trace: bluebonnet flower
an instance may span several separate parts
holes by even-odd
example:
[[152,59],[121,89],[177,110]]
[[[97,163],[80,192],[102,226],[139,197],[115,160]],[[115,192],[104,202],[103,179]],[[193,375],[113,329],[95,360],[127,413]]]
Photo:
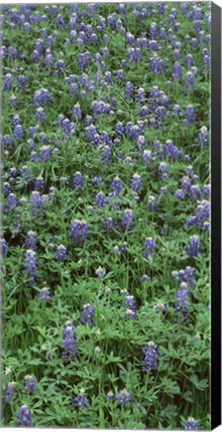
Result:
[[95,270],[95,275],[100,278],[104,277],[106,274],[106,270],[100,266]]
[[37,271],[35,251],[29,249],[26,251],[25,258],[25,268],[24,270],[27,275],[29,279],[32,284],[35,284],[35,280],[36,272]]
[[204,185],[202,192],[204,198],[208,199],[210,196],[211,189],[211,185],[209,183],[208,185]]
[[16,386],[16,382],[9,382],[7,386],[7,387],[4,392],[3,403],[7,404],[8,403],[10,402],[13,395],[15,391]]
[[142,156],[142,160],[144,164],[149,165],[152,163],[152,152],[149,150],[144,150]]
[[87,325],[85,324],[90,324],[91,326],[95,326],[95,323],[93,319],[95,312],[95,311],[94,307],[89,304],[85,304],[84,306],[83,304],[83,309],[80,315],[82,324]]
[[157,204],[157,200],[156,199],[153,195],[150,195],[148,200],[147,207],[148,205],[148,209],[151,213],[152,212],[156,211]]
[[101,158],[104,163],[107,164],[108,164],[108,163],[110,159],[112,154],[111,151],[110,147],[107,145],[105,145],[103,149],[102,156]]
[[56,17],[55,24],[56,22],[56,27],[61,28],[59,27],[66,28],[65,22],[63,16],[60,14],[59,13]]
[[44,183],[44,178],[42,176],[38,176],[35,180],[34,186],[35,188],[35,190],[39,191],[43,191],[45,186]]
[[9,102],[10,106],[14,107],[15,109],[17,106],[17,99],[15,95],[11,95],[9,99]]
[[76,103],[72,110],[72,117],[73,117],[77,120],[81,120],[82,116],[81,107],[80,109],[80,104],[78,103]]
[[70,223],[70,236],[75,243],[81,244],[85,238],[86,239],[88,236],[88,227],[86,221],[77,219],[74,219],[74,221]]
[[13,136],[14,136],[16,140],[21,141],[22,141],[24,130],[23,132],[23,128],[22,125],[18,124],[14,127],[13,132]]
[[206,126],[202,126],[198,134],[198,144],[201,146],[208,146],[208,140],[209,142],[208,134],[209,136],[208,131]]
[[63,337],[63,341],[62,346],[63,350],[62,355],[66,363],[70,362],[70,361],[75,359],[77,355],[77,344],[76,337],[74,333],[74,328],[72,324],[72,321],[68,321],[64,324]]
[[67,253],[67,248],[62,244],[58,246],[55,252],[56,260],[62,262],[66,260],[68,258]]
[[142,186],[142,182],[141,177],[139,174],[135,173],[132,178],[130,182],[131,182],[131,186],[132,190],[136,191],[140,191]]
[[190,236],[187,248],[187,254],[191,257],[196,258],[201,252],[202,245],[200,241],[198,236],[197,235],[193,235],[191,236]]
[[181,282],[180,287],[180,291],[179,289],[176,293],[177,300],[173,302],[176,310],[176,317],[180,320],[184,321],[184,317],[186,317],[188,313],[188,308],[190,300],[190,295],[189,297],[190,291],[186,282]]
[[43,108],[42,107],[38,107],[36,110],[36,116],[35,114],[36,121],[41,122],[39,123],[43,123],[45,120],[45,113]]
[[195,78],[194,74],[190,71],[188,71],[185,78],[185,89],[189,91],[192,91],[194,87],[195,83]]
[[121,221],[121,227],[124,231],[125,230],[127,229],[131,231],[133,229],[134,225],[134,218],[133,211],[131,209],[127,209],[125,210],[124,210]]
[[160,162],[158,169],[158,173],[160,178],[164,180],[167,179],[168,179],[169,174],[168,171],[168,166],[166,162]]
[[132,398],[131,397],[130,393],[125,389],[121,390],[116,396],[115,394],[115,400],[121,405],[125,404],[130,402]]
[[50,158],[50,146],[48,145],[44,145],[40,147],[39,151],[39,155],[40,159],[44,162],[48,162]]
[[13,85],[12,75],[11,73],[7,73],[4,78],[4,85],[3,87],[4,91],[12,91],[12,83]]
[[150,253],[154,253],[156,248],[156,244],[153,238],[151,237],[147,237],[144,241],[144,248],[143,253],[144,257],[148,257],[148,256]]
[[141,276],[140,279],[141,282],[149,282],[150,281],[150,277],[146,274],[145,274]]
[[25,245],[27,249],[32,249],[33,251],[37,249],[37,236],[36,232],[32,231],[30,231],[26,234],[25,241]]
[[17,425],[23,427],[31,427],[31,420],[32,414],[26,405],[22,405],[19,409],[17,416],[16,426]]
[[198,421],[193,418],[194,417],[189,417],[188,420],[184,421],[185,429],[186,430],[198,430]]
[[121,255],[121,251],[118,245],[116,245],[113,247],[113,251],[114,255],[119,256]]
[[117,176],[116,176],[111,184],[110,191],[111,189],[112,196],[119,196],[120,193],[122,189],[123,185],[122,180]]
[[14,193],[10,193],[7,198],[7,208],[10,210],[14,210],[16,208],[17,204],[17,198],[15,194]]
[[101,191],[97,193],[95,199],[95,206],[98,208],[103,208],[105,205],[105,194]]
[[6,240],[3,238],[1,239],[0,240],[0,254],[3,256],[7,253],[8,247]]
[[35,376],[30,375],[26,375],[24,378],[25,382],[25,389],[24,387],[25,392],[30,393],[34,393],[36,390],[36,381],[34,377]]
[[80,55],[78,61],[78,65],[80,69],[86,70],[86,69],[91,57],[91,55],[89,51],[87,51],[81,54]]
[[194,60],[192,54],[189,53],[185,56],[184,63],[185,61],[185,65],[189,66],[193,66],[194,64]]
[[167,156],[169,159],[174,161],[182,156],[182,152],[175,146],[171,140],[167,140],[163,148],[163,154]]
[[80,394],[79,396],[74,398],[74,402],[76,402],[78,404],[79,408],[87,408],[85,409],[89,408],[89,401],[86,397],[85,395],[85,391],[82,387],[82,389],[80,389]]
[[185,115],[185,119],[184,121],[186,126],[188,126],[194,123],[195,121],[195,110],[193,106],[191,105],[189,105],[186,110]]
[[136,302],[133,296],[128,294],[127,292],[125,299],[125,301],[123,305],[126,309],[124,314],[124,318],[126,319],[130,318],[131,319],[136,319],[137,317]]
[[179,64],[181,63],[175,62],[172,69],[172,76],[176,81],[180,81],[182,76],[182,66]]
[[158,348],[156,344],[152,341],[151,341],[146,344],[146,345],[142,350],[145,355],[144,361],[143,359],[142,362],[142,371],[145,371],[150,372],[153,370],[157,369],[158,365],[159,356],[158,353]]
[[154,309],[155,309],[162,312],[162,313],[166,313],[168,310],[168,308],[163,304],[165,303],[162,303],[158,302],[158,303],[154,305]]
[[83,188],[83,184],[84,180],[83,176],[80,172],[76,172],[73,177],[72,182],[72,188],[77,190],[81,190]]
[[181,189],[177,189],[174,194],[174,197],[178,200],[183,200],[185,199],[185,195],[183,190]]
[[131,100],[133,96],[133,84],[131,82],[127,82],[125,86],[125,96],[127,100]]
[[33,191],[31,194],[31,203],[32,211],[35,211],[36,209],[40,209],[42,206],[43,205],[42,198],[39,191]]
[[47,300],[51,300],[51,294],[50,289],[46,286],[44,286],[41,290],[40,288],[39,295],[39,301]]
[[42,89],[35,91],[34,95],[33,102],[35,106],[40,107],[44,104],[44,105],[49,103],[51,99],[51,96],[48,90],[43,88]]
[[113,231],[114,227],[115,226],[114,221],[112,217],[106,217],[103,222],[102,225],[104,230],[108,232],[109,232]]
[[182,269],[178,271],[173,271],[172,274],[171,273],[173,279],[180,282],[185,281],[189,286],[194,287],[195,285],[195,269],[189,266],[188,266],[184,269]]
[[96,178],[95,176],[92,180],[92,184],[94,187],[98,187],[101,182],[102,184],[102,180],[103,181],[101,177],[96,176]]
[[115,398],[115,396],[113,392],[111,391],[109,391],[106,395],[106,401],[109,402],[113,401]]

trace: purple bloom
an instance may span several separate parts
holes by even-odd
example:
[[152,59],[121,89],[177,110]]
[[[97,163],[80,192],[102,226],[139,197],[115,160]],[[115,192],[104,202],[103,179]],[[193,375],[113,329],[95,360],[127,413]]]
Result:
[[127,390],[125,389],[121,390],[115,397],[115,400],[121,405],[128,403],[131,401],[131,396]]
[[181,63],[175,62],[172,69],[172,76],[176,81],[180,81],[182,76],[182,68],[180,64]]
[[8,249],[8,246],[6,241],[3,237],[3,239],[0,239],[0,253],[3,257],[5,255]]
[[74,220],[74,221],[70,223],[70,236],[75,243],[81,244],[85,238],[86,239],[88,236],[88,227],[86,221],[77,219]]
[[31,206],[33,211],[35,211],[37,209],[41,208],[43,203],[42,202],[42,198],[39,191],[33,191],[31,195]]
[[43,88],[42,89],[35,91],[33,100],[34,106],[41,107],[41,105],[44,105],[49,103],[51,99],[51,96],[48,90]]
[[12,75],[13,74],[9,73],[5,75],[4,80],[4,88],[3,86],[4,91],[12,91],[12,83],[13,85]]
[[19,124],[15,126],[13,132],[13,136],[14,136],[16,140],[21,141],[22,141],[23,133],[24,132],[23,129],[22,125]]
[[77,190],[80,191],[83,187],[84,178],[83,177],[81,173],[80,172],[76,172],[73,177],[72,184],[72,188]]
[[143,361],[142,362],[142,371],[147,371],[148,373],[152,371],[153,370],[157,369],[158,365],[159,356],[158,353],[158,348],[156,344],[152,341],[148,342],[143,350],[142,350],[145,355],[145,357]]
[[38,107],[36,110],[36,116],[35,114],[36,121],[41,122],[39,123],[43,123],[45,120],[45,113],[43,108],[42,107]]
[[100,278],[104,277],[106,274],[106,270],[100,266],[95,270],[95,275]]
[[180,290],[176,292],[176,295],[177,299],[174,303],[176,311],[176,315],[179,320],[180,320],[187,316],[188,312],[188,308],[190,300],[190,295],[189,297],[190,291],[186,282],[181,282],[180,286]]
[[198,430],[198,421],[193,418],[194,417],[189,417],[188,420],[184,421],[185,429],[186,430]]
[[74,398],[74,401],[78,404],[79,408],[84,408],[88,409],[89,407],[89,401],[86,397],[84,393],[85,393],[84,389],[82,389],[80,390],[80,394],[79,396]]
[[168,179],[169,174],[168,173],[168,167],[167,163],[163,162],[160,162],[158,170],[159,177],[164,180],[167,179]]
[[139,174],[135,173],[132,178],[131,181],[131,187],[133,191],[140,191],[142,186],[141,176]]
[[198,144],[201,146],[208,146],[209,137],[208,136],[208,131],[206,126],[202,126],[198,134]]
[[17,204],[17,198],[15,194],[14,193],[10,193],[7,198],[7,208],[10,210],[14,210],[16,208]]
[[75,359],[77,355],[77,351],[76,347],[77,347],[76,337],[74,333],[74,328],[72,324],[72,321],[68,321],[64,324],[63,337],[63,341],[62,346],[63,350],[62,355],[66,363],[70,362],[70,361]]
[[103,229],[108,232],[109,232],[113,231],[114,227],[114,221],[112,217],[106,217],[103,222]]
[[47,300],[51,300],[51,294],[50,290],[46,287],[44,287],[40,290],[39,295],[39,301]]
[[50,158],[50,146],[48,145],[44,145],[40,147],[39,155],[41,160],[44,162],[48,162]]
[[101,191],[97,193],[95,199],[95,206],[98,208],[103,208],[105,205],[105,194]]
[[56,260],[62,262],[66,260],[68,258],[67,253],[67,248],[62,244],[58,246],[55,252]]
[[144,249],[143,253],[144,257],[149,257],[147,256],[151,253],[154,253],[156,248],[156,244],[153,238],[149,237],[147,237],[144,241]]
[[127,293],[126,295],[125,302],[123,305],[126,309],[124,314],[124,318],[126,319],[130,318],[132,319],[136,319],[137,317],[136,302],[133,296]]
[[85,324],[90,324],[91,326],[95,326],[95,323],[93,319],[95,311],[94,307],[89,304],[85,304],[83,307],[83,309],[80,315],[82,324],[87,325]]
[[30,393],[34,393],[36,390],[36,381],[34,377],[35,376],[30,375],[26,375],[24,378],[25,382],[25,392]]
[[73,108],[72,113],[72,117],[76,119],[77,120],[81,120],[82,116],[80,105],[79,103],[76,103],[74,107]]
[[186,110],[185,115],[185,119],[184,121],[186,126],[188,126],[194,123],[195,121],[195,110],[193,106],[191,105],[189,105]]
[[25,270],[24,270],[28,277],[31,283],[31,284],[35,284],[35,279],[37,267],[36,264],[36,258],[35,253],[33,250],[29,249],[26,251],[25,258]]
[[198,236],[196,235],[192,235],[194,236],[190,236],[189,241],[187,248],[187,254],[191,257],[196,258],[201,252],[202,245],[200,241]]
[[20,407],[17,415],[17,419],[16,423],[18,426],[25,427],[31,427],[31,420],[32,414],[26,405],[24,405]]
[[35,190],[39,191],[43,191],[45,186],[44,185],[44,180],[42,176],[38,176],[35,180],[35,185],[34,183]]
[[111,184],[110,191],[111,189],[112,196],[119,196],[120,193],[122,189],[123,185],[123,184],[120,178],[119,177],[115,177],[112,183]]
[[15,391],[16,383],[14,382],[9,382],[7,387],[5,391],[4,392],[5,394],[3,398],[3,403],[7,404],[8,403],[10,402],[13,395]]
[[32,231],[29,231],[26,236],[25,241],[25,245],[27,249],[32,249],[33,251],[37,249],[37,237],[36,232]]
[[134,218],[133,211],[131,209],[127,209],[125,210],[124,210],[121,221],[121,227],[124,231],[125,230],[127,229],[131,231],[133,229],[134,225]]
[[156,212],[157,202],[156,198],[152,195],[150,195],[148,200],[147,207],[148,205],[148,210],[151,212],[155,212],[155,210]]

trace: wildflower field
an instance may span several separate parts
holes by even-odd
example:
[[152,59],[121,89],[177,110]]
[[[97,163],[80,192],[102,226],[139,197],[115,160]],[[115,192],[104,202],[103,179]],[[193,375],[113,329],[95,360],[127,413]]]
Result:
[[2,121],[1,136],[3,160],[2,183],[2,235],[1,239],[2,273],[2,425],[9,426],[138,429],[210,429],[209,388],[208,378],[210,361],[209,218],[210,180],[209,164],[210,28],[210,6],[208,2],[149,3],[106,3],[46,5],[14,5],[1,7]]

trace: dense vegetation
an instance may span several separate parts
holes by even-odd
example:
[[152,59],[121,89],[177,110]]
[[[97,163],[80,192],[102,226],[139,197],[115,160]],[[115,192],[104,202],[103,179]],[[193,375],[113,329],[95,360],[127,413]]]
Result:
[[209,207],[210,187],[208,130],[209,120],[210,9],[208,3],[166,3],[37,5],[2,6],[2,97],[3,119],[1,140],[3,149],[2,200],[3,224],[1,246],[3,261],[3,315],[3,425],[52,427],[56,426],[131,429],[206,429],[210,427],[208,378],[210,358],[209,323]]

